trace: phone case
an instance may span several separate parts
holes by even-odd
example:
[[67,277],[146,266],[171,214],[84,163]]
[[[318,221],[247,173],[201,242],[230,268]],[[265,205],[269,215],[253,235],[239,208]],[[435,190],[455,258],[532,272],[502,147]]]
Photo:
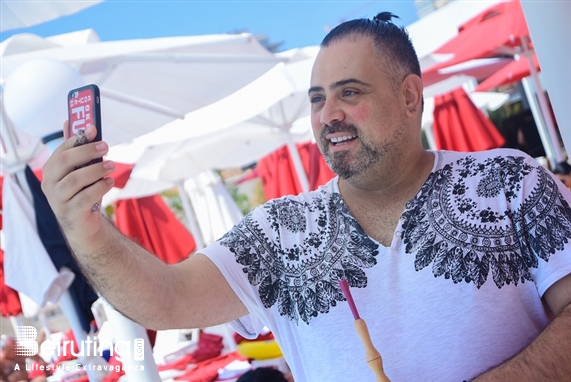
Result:
[[[85,128],[90,125],[94,125],[98,131],[94,141],[101,141],[102,137],[101,122],[101,116],[100,93],[99,88],[94,84],[90,84],[70,91],[67,98],[68,108],[68,136],[71,137],[78,135],[84,135]],[[87,143],[87,138],[77,138],[76,145]],[[87,164],[103,161],[101,157]]]

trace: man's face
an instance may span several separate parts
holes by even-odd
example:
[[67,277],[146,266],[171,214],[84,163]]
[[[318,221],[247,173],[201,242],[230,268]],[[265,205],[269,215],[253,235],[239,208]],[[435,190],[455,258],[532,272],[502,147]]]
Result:
[[316,140],[329,166],[342,178],[346,179],[370,169],[390,152],[398,151],[396,144],[403,135],[402,112],[398,94],[391,87],[390,79],[382,68],[381,59],[377,56],[372,38],[361,36],[356,37],[350,36],[321,49],[316,59],[312,72],[309,96],[311,104],[311,121]]

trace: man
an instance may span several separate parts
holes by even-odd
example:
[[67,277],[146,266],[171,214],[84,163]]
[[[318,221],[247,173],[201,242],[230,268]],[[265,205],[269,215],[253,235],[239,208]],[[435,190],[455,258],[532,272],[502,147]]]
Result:
[[[386,374],[394,381],[510,381],[563,381],[571,376],[571,194],[531,158],[516,150],[502,150],[467,154],[425,151],[421,144],[422,85],[417,57],[405,31],[391,23],[391,13],[381,13],[372,20],[353,20],[336,27],[325,38],[313,68],[309,93],[313,130],[321,151],[338,177],[316,191],[271,201],[255,210],[223,238],[181,264],[168,266],[119,234],[93,207],[112,186],[113,163],[105,162],[76,170],[79,165],[108,152],[106,143],[92,143],[76,148],[70,140],[56,150],[44,168],[44,189],[73,250],[97,289],[119,310],[150,329],[203,327],[230,321],[242,335],[254,337],[265,324],[272,330],[297,381],[372,381],[376,378],[365,363],[363,347],[353,329],[351,313],[339,286],[339,280],[348,279],[360,315],[368,322],[372,340],[382,355]],[[91,140],[96,134],[92,127],[85,132]]]
[[27,371],[30,367],[26,367],[26,360],[27,358],[44,368],[48,365],[39,355],[27,356],[18,355],[17,348],[16,338],[6,335],[2,335],[0,339],[0,382],[45,382],[46,380],[45,371],[41,370],[37,372],[37,366],[32,366],[33,371],[30,376]]
[[570,190],[571,190],[571,165],[570,165],[566,162],[562,162],[558,164],[557,164],[553,170],[553,172],[558,179]]

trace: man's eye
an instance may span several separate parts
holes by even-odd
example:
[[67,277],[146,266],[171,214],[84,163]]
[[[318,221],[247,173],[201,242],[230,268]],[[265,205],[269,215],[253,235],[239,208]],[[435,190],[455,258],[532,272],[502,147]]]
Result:
[[352,96],[356,94],[356,92],[352,90],[344,90],[343,92],[343,96]]
[[319,96],[313,96],[311,97],[310,98],[310,103],[314,104],[315,103],[321,102],[323,99],[323,97]]

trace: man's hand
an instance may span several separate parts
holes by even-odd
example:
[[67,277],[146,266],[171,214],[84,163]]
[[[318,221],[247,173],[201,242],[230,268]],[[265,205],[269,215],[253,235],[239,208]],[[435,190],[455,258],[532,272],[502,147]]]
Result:
[[[95,126],[90,126],[84,131],[88,143],[81,145],[76,145],[77,136],[70,139],[66,139],[63,144],[56,149],[43,167],[43,175],[42,188],[59,222],[67,237],[77,243],[88,242],[97,234],[101,226],[102,220],[98,207],[101,203],[103,195],[111,189],[114,183],[113,178],[108,177],[115,169],[113,162],[107,161],[97,163],[81,168],[80,166],[107,153],[108,145],[104,142],[91,142],[96,134]],[[64,127],[64,132],[67,131],[67,121]]]
[[182,262],[171,266],[166,264],[149,252],[123,235],[93,207],[95,203],[101,204],[103,195],[110,190],[114,182],[109,176],[115,170],[112,162],[101,162],[78,168],[82,165],[107,153],[108,145],[104,142],[92,142],[96,134],[96,129],[92,125],[85,130],[86,144],[75,145],[75,138],[68,139],[56,149],[45,165],[42,188],[65,234],[67,240],[82,270],[97,291],[122,314],[149,329],[164,329],[212,326],[238,318],[249,313],[213,262],[203,255],[194,255]]

